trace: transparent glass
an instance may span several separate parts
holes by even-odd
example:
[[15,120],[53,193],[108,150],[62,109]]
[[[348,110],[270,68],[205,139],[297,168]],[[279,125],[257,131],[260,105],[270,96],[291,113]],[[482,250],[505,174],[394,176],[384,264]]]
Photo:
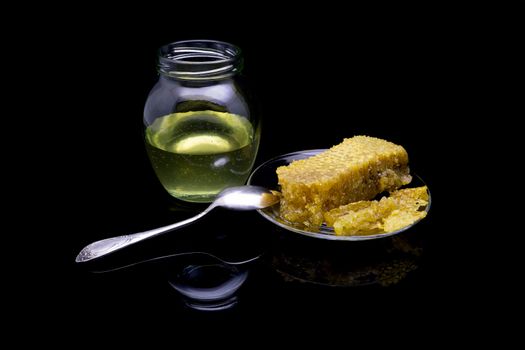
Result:
[[159,52],[159,80],[149,93],[144,110],[145,143],[151,163],[162,185],[173,197],[190,202],[211,202],[220,191],[228,187],[242,185],[246,182],[254,163],[260,140],[260,120],[245,90],[245,81],[241,74],[243,59],[241,51],[238,47],[224,42],[204,40],[192,40],[172,43],[162,47]]

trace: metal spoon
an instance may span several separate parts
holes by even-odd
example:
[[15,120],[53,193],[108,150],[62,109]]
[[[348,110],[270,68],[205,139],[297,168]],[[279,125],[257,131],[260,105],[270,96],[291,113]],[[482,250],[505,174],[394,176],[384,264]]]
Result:
[[85,262],[108,254],[140,241],[183,227],[201,218],[213,209],[217,207],[223,207],[236,210],[252,210],[265,208],[277,203],[280,199],[267,189],[259,186],[240,186],[228,188],[219,193],[214,201],[202,212],[197,215],[186,220],[162,227],[142,232],[105,239],[90,244],[81,250],[75,260],[77,262]]

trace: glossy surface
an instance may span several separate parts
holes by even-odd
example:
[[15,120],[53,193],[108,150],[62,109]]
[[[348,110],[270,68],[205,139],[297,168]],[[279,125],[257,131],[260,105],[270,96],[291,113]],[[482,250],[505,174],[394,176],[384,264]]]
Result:
[[[326,345],[340,339],[347,347],[380,339],[389,347],[412,343],[422,346],[480,339],[479,332],[513,346],[512,337],[500,337],[489,316],[495,312],[496,324],[521,305],[519,263],[522,257],[511,250],[513,234],[479,228],[481,210],[477,197],[492,191],[469,181],[483,168],[472,148],[483,146],[484,126],[513,125],[511,117],[502,115],[503,123],[477,122],[476,111],[486,110],[490,99],[475,98],[484,70],[468,75],[466,37],[483,41],[484,31],[468,25],[469,13],[420,3],[428,16],[415,15],[403,5],[381,10],[371,9],[355,23],[344,10],[321,5],[314,8],[319,18],[330,11],[331,25],[315,25],[313,16],[293,16],[294,26],[287,14],[268,17],[268,27],[256,18],[258,8],[245,5],[246,15],[235,15],[232,6],[223,6],[223,17],[214,11],[187,12],[178,2],[165,6],[151,6],[151,16],[116,16],[105,10],[84,19],[83,11],[59,17],[60,33],[51,26],[42,26],[42,51],[28,51],[39,59],[20,69],[42,68],[52,81],[63,83],[60,91],[38,83],[28,94],[35,97],[36,118],[50,127],[30,129],[42,136],[44,153],[35,154],[44,166],[28,163],[30,172],[6,163],[15,173],[36,175],[24,187],[33,193],[16,197],[24,201],[22,212],[35,228],[16,234],[39,253],[25,257],[21,245],[14,246],[15,280],[11,263],[6,270],[5,288],[16,313],[5,318],[17,328],[39,343],[68,343],[69,338],[101,344],[136,345],[142,340],[151,347],[217,346],[261,346],[261,339],[279,346],[281,337],[311,343],[322,339]],[[378,240],[344,243],[313,238],[285,230],[253,211],[239,212],[217,209],[183,230],[155,238],[81,265],[73,262],[82,246],[102,238],[163,226],[200,213],[205,205],[177,201],[162,188],[147,158],[138,115],[150,86],[158,77],[154,64],[156,48],[170,41],[199,37],[227,38],[242,47],[246,54],[245,74],[257,85],[265,117],[257,166],[274,156],[300,150],[324,147],[352,134],[366,133],[395,140],[406,147],[415,171],[429,184],[433,201],[429,215],[413,228],[416,237],[425,239],[421,264],[395,285],[348,287],[350,278],[364,284],[374,280],[362,267],[373,253],[361,246],[403,237],[409,232]],[[95,267],[105,268],[178,252],[203,250],[224,258],[260,252],[264,247],[265,257],[252,267],[233,308],[211,313],[189,309],[178,291],[170,286],[161,261],[107,273],[92,273]],[[291,250],[301,242],[312,241],[300,258],[283,248],[275,264],[266,264],[274,256],[260,240],[286,234],[297,239],[289,244]],[[346,254],[356,262],[324,261],[334,256],[326,246],[325,257],[314,257],[323,243],[352,250]],[[190,259],[185,266],[165,267],[174,273],[201,262]],[[76,40],[66,40],[62,32],[77,33]],[[22,152],[19,160],[31,160],[30,154]],[[475,198],[457,196],[473,192]],[[439,25],[449,15],[448,25]],[[386,258],[382,271],[390,267]],[[349,47],[351,55],[340,54]],[[505,334],[516,334],[510,327]],[[49,111],[49,119],[40,115]]]

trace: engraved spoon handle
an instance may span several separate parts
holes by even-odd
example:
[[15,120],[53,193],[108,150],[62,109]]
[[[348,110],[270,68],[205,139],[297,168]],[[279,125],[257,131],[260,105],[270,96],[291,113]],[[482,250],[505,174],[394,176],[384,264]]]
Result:
[[214,206],[212,205],[199,214],[186,220],[162,227],[142,232],[131,234],[114,237],[97,241],[90,244],[83,248],[75,259],[76,262],[85,262],[108,254],[138,242],[185,226],[201,218],[209,212]]

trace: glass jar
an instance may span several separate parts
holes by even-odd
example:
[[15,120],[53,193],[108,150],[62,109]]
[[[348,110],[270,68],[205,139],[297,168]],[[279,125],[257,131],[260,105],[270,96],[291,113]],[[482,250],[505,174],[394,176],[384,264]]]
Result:
[[158,69],[160,76],[158,82],[152,89],[145,104],[144,114],[145,140],[149,158],[157,176],[164,187],[173,197],[190,202],[211,202],[220,191],[227,187],[243,185],[251,172],[258,148],[260,137],[260,121],[247,98],[240,73],[243,66],[243,57],[239,48],[229,43],[209,40],[192,40],[171,43],[160,48]]

